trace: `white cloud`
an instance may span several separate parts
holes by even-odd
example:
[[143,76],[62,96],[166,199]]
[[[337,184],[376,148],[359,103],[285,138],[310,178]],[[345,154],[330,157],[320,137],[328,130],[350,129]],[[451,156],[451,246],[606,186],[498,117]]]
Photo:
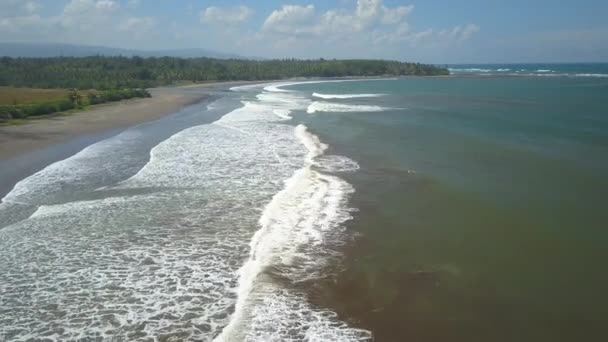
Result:
[[38,11],[42,7],[38,1],[30,0],[0,0],[0,18],[5,17],[12,17],[24,15],[30,15]]
[[38,2],[34,1],[26,1],[24,5],[24,7],[28,13],[33,13],[37,11],[41,8],[41,6]]
[[[383,15],[383,11],[382,0],[358,0],[355,10],[352,12],[340,9],[329,10],[323,15],[320,22],[318,31],[320,34],[337,33],[362,32],[376,25]],[[397,25],[398,21],[393,23]]]
[[468,40],[471,36],[480,30],[480,27],[474,24],[467,24],[461,32],[461,34],[459,40],[462,41]]
[[323,35],[341,33],[353,33],[365,31],[377,25],[384,26],[406,26],[405,17],[413,11],[414,5],[391,8],[384,6],[382,0],[358,0],[355,9],[351,11],[343,9],[331,9],[323,13],[317,14],[313,5],[304,6],[296,5],[285,5],[271,13],[262,26],[264,31],[288,34],[308,34]]
[[73,17],[79,16],[83,16],[83,19],[88,19],[92,17],[106,16],[119,9],[120,5],[116,1],[106,0],[95,1],[93,0],[71,0],[65,7],[63,12],[64,16]]
[[7,37],[13,37],[13,34],[19,34],[31,32],[35,32],[35,34],[40,34],[40,32],[44,32],[47,30],[50,23],[39,15],[37,14],[33,14],[31,15],[19,16],[7,18],[0,18],[0,33],[2,33]]
[[380,11],[382,0],[358,0],[357,3],[356,13],[356,17],[363,19],[372,20],[377,17]]
[[120,4],[115,1],[109,0],[100,0],[102,1],[97,1],[97,3],[95,5],[96,8],[103,10],[115,10],[119,8],[120,6]]
[[349,0],[337,1],[345,6],[321,10],[311,4],[283,5],[270,12],[258,29],[243,24],[253,16],[254,10],[246,6],[210,6],[200,11],[200,20],[207,25],[190,25],[174,20],[173,26],[162,17],[151,17],[141,16],[136,8],[145,2],[138,0],[67,0],[57,15],[42,15],[39,9],[40,0],[0,0],[0,41],[50,41],[80,44],[85,35],[88,44],[141,48],[203,47],[254,56],[297,57],[308,57],[411,58],[421,51],[456,51],[452,47],[465,46],[464,42],[474,36],[480,29],[475,24],[461,25],[451,28],[418,28],[411,24],[410,19],[414,15],[414,6],[402,4],[392,7],[381,0]]
[[472,35],[480,30],[479,26],[473,24],[469,24],[463,27],[457,26],[450,30],[443,30],[438,33],[438,36],[454,41],[462,42],[468,40]]
[[310,24],[312,24],[315,16],[315,9],[314,5],[303,6],[295,5],[284,5],[279,9],[275,10],[268,16],[261,28],[266,31],[271,31],[279,33],[292,34],[297,34],[310,31]]
[[401,6],[394,8],[389,8],[382,6],[382,10],[383,14],[382,19],[381,18],[382,23],[388,25],[401,23],[407,15],[411,13],[414,9],[414,5],[407,6]]
[[136,35],[142,34],[151,30],[155,27],[155,19],[151,17],[129,17],[121,22],[118,28],[122,31],[129,32]]
[[62,15],[59,19],[60,25],[67,29],[76,29],[82,32],[93,31],[97,31],[101,28],[107,30],[111,27],[115,27],[116,12],[119,10],[120,6],[117,2],[108,0],[102,0],[98,1],[90,0],[71,0],[65,7]]
[[201,22],[211,24],[237,24],[242,23],[246,21],[254,15],[254,10],[246,6],[226,7],[222,7],[210,6],[201,12]]
[[411,40],[414,42],[418,42],[427,39],[431,38],[433,36],[434,32],[432,29],[427,29],[427,30],[419,32],[414,33],[411,37]]
[[414,5],[390,7],[384,5],[382,0],[357,0],[355,7],[350,10],[342,8],[330,9],[322,13],[317,13],[313,5],[304,6],[298,5],[285,5],[271,13],[264,22],[261,32],[267,36],[257,36],[258,41],[265,39],[276,44],[284,42],[286,38],[295,36],[300,37],[300,43],[307,43],[318,46],[324,43],[328,43],[346,46],[350,48],[363,48],[371,44],[378,46],[405,43],[418,46],[427,42],[447,44],[464,41],[468,39],[479,30],[478,26],[471,24],[463,27],[459,26],[449,30],[438,31],[431,29],[416,32],[408,22],[408,18],[414,9]]
[[[25,41],[42,42],[46,41],[83,44],[83,35],[86,35],[87,44],[111,45],[134,47],[133,43],[138,43],[144,39],[143,33],[152,31],[156,25],[153,17],[140,17],[132,15],[116,1],[110,0],[70,0],[63,8],[59,14],[52,16],[42,16],[37,13],[38,7],[30,5],[23,1],[9,0],[0,0],[0,9],[4,10],[7,4],[12,6],[11,16],[4,18],[0,15],[0,40],[9,41]],[[132,37],[138,38],[135,42]],[[8,13],[3,11],[2,14]]]

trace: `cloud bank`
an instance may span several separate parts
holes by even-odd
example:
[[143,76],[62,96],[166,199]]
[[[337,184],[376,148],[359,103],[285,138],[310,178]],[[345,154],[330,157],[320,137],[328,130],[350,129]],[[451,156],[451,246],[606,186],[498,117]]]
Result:
[[391,58],[402,59],[414,50],[435,49],[448,49],[462,44],[474,36],[481,28],[474,24],[466,24],[450,28],[417,30],[409,23],[410,16],[414,15],[415,5],[404,5],[392,7],[386,6],[382,0],[358,0],[353,7],[337,8],[320,11],[313,5],[284,5],[272,11],[265,19],[260,29],[253,36],[241,41],[242,45],[252,48],[256,45],[263,44],[280,54],[313,57],[321,51],[335,57],[348,57],[365,53],[365,57]]
[[425,49],[446,50],[467,43],[481,28],[471,23],[445,28],[415,28],[409,19],[416,14],[414,5],[387,6],[382,0],[339,1],[334,8],[320,10],[313,4],[284,4],[265,13],[261,13],[246,5],[197,7],[193,3],[187,13],[195,18],[190,22],[150,14],[145,11],[150,3],[142,0],[71,0],[55,15],[43,14],[41,10],[48,3],[37,0],[0,0],[0,35],[4,41],[23,41],[56,42],[156,49],[186,47],[204,47],[252,56],[277,57],[327,57],[386,58],[405,59]]
[[205,9],[201,14],[201,22],[205,23],[214,24],[236,24],[245,22],[251,18],[254,14],[254,10],[246,6],[226,7],[220,7],[212,6]]

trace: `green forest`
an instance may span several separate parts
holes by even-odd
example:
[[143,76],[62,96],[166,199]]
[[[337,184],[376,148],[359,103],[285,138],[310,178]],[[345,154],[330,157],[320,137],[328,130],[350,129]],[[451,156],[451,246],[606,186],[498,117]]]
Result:
[[104,90],[132,88],[146,88],[173,84],[177,82],[194,82],[240,80],[248,81],[281,79],[298,77],[397,76],[415,75],[422,76],[447,75],[449,70],[429,65],[381,60],[299,60],[295,59],[273,60],[242,60],[236,59],[186,58],[165,57],[157,58],[92,56],[88,57],[20,58],[0,57],[0,86],[47,88],[67,88]]

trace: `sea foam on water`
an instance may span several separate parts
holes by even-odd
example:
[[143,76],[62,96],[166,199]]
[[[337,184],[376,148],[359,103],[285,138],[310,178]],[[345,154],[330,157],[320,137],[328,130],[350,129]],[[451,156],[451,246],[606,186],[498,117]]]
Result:
[[[304,294],[293,290],[290,285],[325,277],[323,268],[341,256],[334,250],[347,236],[342,223],[351,218],[347,200],[354,189],[338,176],[321,173],[356,169],[356,163],[345,157],[323,155],[327,147],[303,125],[294,126],[284,123],[296,109],[303,111],[312,103],[308,98],[289,91],[273,91],[279,85],[271,85],[259,95],[259,88],[248,88],[255,96],[245,96],[242,107],[228,113],[214,123],[190,128],[176,134],[151,149],[149,163],[139,170],[131,170],[128,149],[137,143],[137,132],[130,131],[91,146],[72,157],[52,165],[19,183],[6,199],[20,201],[37,208],[31,216],[0,230],[0,258],[4,261],[0,268],[4,276],[0,283],[3,325],[0,334],[19,341],[42,336],[56,340],[97,338],[102,337],[135,340],[153,336],[166,338],[233,341],[338,340],[360,340],[369,338],[369,333],[349,327],[328,310],[312,307]],[[116,184],[98,187],[102,179]],[[134,174],[122,181],[119,174]],[[79,199],[69,199],[72,193],[79,193]],[[111,153],[122,149],[121,157]]]

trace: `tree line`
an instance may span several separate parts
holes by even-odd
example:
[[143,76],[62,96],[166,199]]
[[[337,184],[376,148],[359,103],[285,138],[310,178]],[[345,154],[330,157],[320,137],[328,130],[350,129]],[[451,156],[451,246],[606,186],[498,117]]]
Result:
[[74,109],[82,109],[90,105],[92,105],[134,98],[146,98],[151,96],[147,90],[143,89],[122,89],[120,90],[94,91],[85,92],[74,90],[70,90],[65,98],[61,100],[27,104],[0,105],[0,122],[12,119],[24,119],[30,117],[68,111]]
[[87,57],[20,58],[0,57],[0,85],[21,87],[94,89],[103,90],[133,88],[146,88],[173,84],[180,81],[195,82],[240,80],[247,81],[280,79],[300,77],[332,77],[401,76],[412,75],[423,76],[446,75],[450,73],[447,69],[424,64],[382,60],[304,60],[292,59],[270,60],[252,60],[230,59],[162,57],[158,58],[91,56]]

